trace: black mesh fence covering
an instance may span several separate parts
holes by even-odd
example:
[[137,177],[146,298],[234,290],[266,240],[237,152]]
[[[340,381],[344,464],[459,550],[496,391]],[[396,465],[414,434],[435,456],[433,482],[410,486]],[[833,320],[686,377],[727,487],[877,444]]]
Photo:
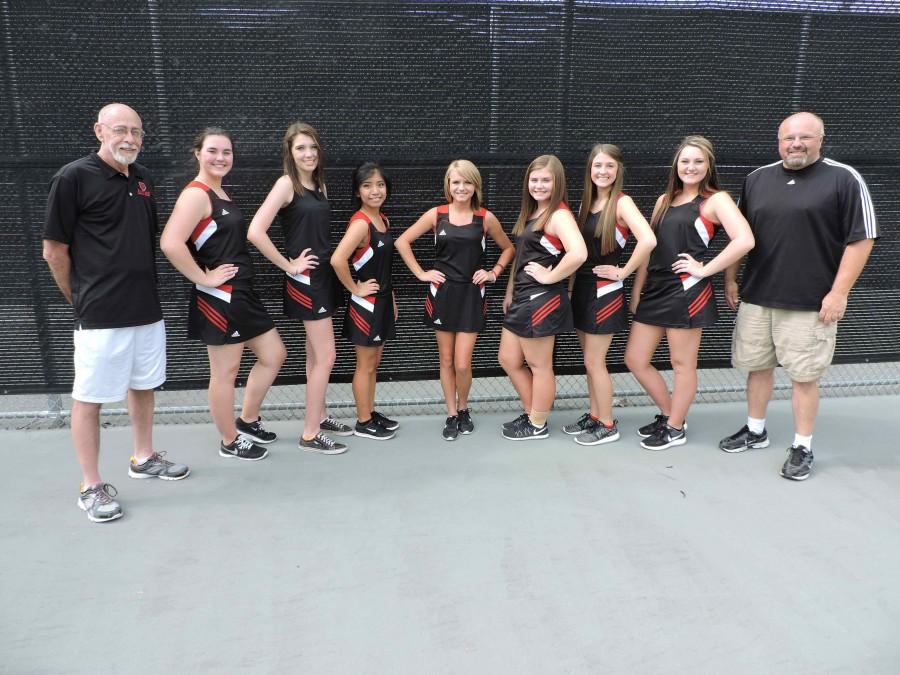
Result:
[[[5,273],[0,277],[1,393],[67,391],[71,384],[71,312],[59,294],[39,253],[48,181],[58,167],[96,148],[90,125],[104,102],[125,101],[141,112],[148,135],[140,160],[157,176],[163,224],[181,188],[192,176],[188,147],[193,134],[206,125],[221,125],[234,132],[237,162],[225,185],[246,213],[252,214],[280,172],[279,140],[287,123],[300,118],[318,127],[326,146],[336,242],[349,215],[349,174],[365,158],[383,161],[396,187],[386,209],[397,233],[442,199],[442,174],[449,160],[466,156],[482,168],[488,205],[509,231],[517,213],[524,167],[536,154],[557,153],[567,166],[571,203],[577,207],[586,152],[597,141],[617,142],[627,154],[626,188],[647,216],[664,183],[673,150],[683,135],[700,132],[713,140],[725,184],[735,195],[746,172],[776,159],[777,123],[792,110],[815,109],[826,121],[825,155],[856,167],[868,181],[883,235],[852,297],[835,360],[846,363],[899,359],[900,287],[896,273],[898,212],[900,208],[900,39],[900,6],[878,2],[368,2],[55,2],[0,0],[0,99],[0,247]],[[387,347],[381,373],[383,379],[411,380],[438,376],[434,335],[420,323],[425,287],[409,274],[398,257],[393,268],[402,312],[396,341]],[[185,339],[188,283],[160,256],[160,280],[169,340],[169,389],[205,387],[208,371],[205,349]],[[303,382],[302,328],[280,316],[282,273],[257,255],[257,285],[291,353],[280,382]],[[502,286],[489,288],[490,320],[474,354],[476,374],[496,374]],[[718,280],[721,323],[704,333],[701,366],[728,366],[731,315],[723,304]],[[560,372],[580,371],[581,356],[573,334],[558,340],[557,365]],[[334,380],[348,379],[355,361],[341,338]],[[622,370],[623,334],[615,338],[609,360],[611,370]],[[415,248],[425,266],[431,250],[424,237]]]

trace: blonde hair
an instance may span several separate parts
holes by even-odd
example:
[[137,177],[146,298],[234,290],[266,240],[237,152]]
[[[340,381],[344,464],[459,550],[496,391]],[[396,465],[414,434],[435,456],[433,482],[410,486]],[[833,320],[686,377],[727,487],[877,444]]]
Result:
[[608,200],[595,229],[594,236],[601,239],[601,254],[605,255],[614,251],[617,245],[615,234],[615,230],[617,219],[617,203],[622,191],[625,170],[621,150],[616,145],[603,143],[594,145],[588,156],[584,177],[584,190],[577,220],[579,228],[583,227],[590,215],[590,209],[598,194],[598,189],[591,177],[593,163],[598,154],[606,154],[617,163],[617,175],[611,187]]
[[444,178],[444,194],[449,204],[453,200],[450,188],[450,178],[451,172],[456,171],[463,179],[472,183],[475,187],[475,191],[470,201],[472,211],[476,211],[483,205],[482,180],[481,175],[477,167],[470,161],[463,159],[459,159],[451,162],[447,168]]
[[705,198],[720,191],[713,147],[712,143],[705,137],[698,135],[692,135],[684,138],[674,154],[666,187],[662,202],[653,214],[650,223],[652,228],[656,229],[668,210],[675,195],[683,190],[683,183],[678,174],[677,165],[680,154],[686,147],[694,147],[700,149],[707,161],[708,165],[707,173],[701,181],[699,187],[699,194]]
[[533,160],[529,165],[524,176],[522,192],[522,200],[519,215],[512,231],[512,235],[519,235],[523,232],[528,218],[537,208],[537,203],[528,190],[530,176],[532,172],[545,169],[549,170],[553,177],[553,187],[548,207],[539,217],[533,227],[533,231],[540,231],[546,226],[555,211],[568,201],[565,174],[563,166],[559,159],[554,155],[541,155]]

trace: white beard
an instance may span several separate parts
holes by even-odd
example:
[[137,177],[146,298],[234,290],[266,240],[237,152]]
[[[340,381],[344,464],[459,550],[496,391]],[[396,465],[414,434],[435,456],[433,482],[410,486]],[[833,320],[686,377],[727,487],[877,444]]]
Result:
[[133,164],[136,160],[139,153],[136,153],[132,155],[125,155],[116,150],[111,150],[111,154],[114,160],[119,163],[125,165],[129,165]]

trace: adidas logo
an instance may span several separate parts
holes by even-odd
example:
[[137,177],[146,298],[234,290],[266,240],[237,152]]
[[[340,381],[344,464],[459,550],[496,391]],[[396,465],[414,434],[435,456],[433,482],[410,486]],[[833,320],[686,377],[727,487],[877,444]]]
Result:
[[439,236],[446,236],[446,231],[443,230],[439,232]]
[[322,307],[318,310],[318,313],[325,313],[327,312],[326,308]]
[[384,246],[384,242],[383,241],[379,241],[378,243],[378,247],[382,247]]
[[222,215],[224,216],[229,214],[229,212],[225,209],[223,207],[221,216]]
[[373,338],[373,340],[374,342],[381,341],[380,335],[378,335]]
[[442,323],[440,319],[438,318],[439,319],[435,319],[434,322],[435,325],[440,325]]
[[792,180],[788,181],[787,185],[793,185],[795,184],[795,180],[794,179],[790,179]]
[[231,337],[240,337],[240,335],[239,331],[235,330],[231,335]]

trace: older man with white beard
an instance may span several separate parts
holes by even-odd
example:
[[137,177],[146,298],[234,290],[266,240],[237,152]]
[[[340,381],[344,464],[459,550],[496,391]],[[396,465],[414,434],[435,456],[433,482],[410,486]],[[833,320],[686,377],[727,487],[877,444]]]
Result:
[[[747,258],[733,338],[732,359],[735,367],[749,372],[747,382],[748,424],[720,442],[720,448],[728,453],[769,446],[765,422],[766,409],[773,390],[775,365],[782,365],[792,381],[792,407],[796,434],[780,473],[784,478],[800,481],[809,477],[813,463],[812,436],[819,403],[818,381],[832,361],[836,340],[837,324],[844,316],[850,291],[863,270],[877,236],[876,217],[865,181],[852,167],[821,156],[825,128],[821,118],[807,111],[788,116],[780,125],[778,138],[781,161],[754,170],[745,180],[739,206],[752,227],[756,245]],[[725,271],[726,300],[733,309],[738,305],[737,264]]]
[[99,415],[102,404],[127,399],[135,443],[127,474],[133,478],[185,479],[189,467],[168,461],[153,449],[152,436],[154,389],[165,381],[165,332],[156,284],[155,250],[158,225],[155,185],[146,169],[135,162],[145,137],[140,116],[127,105],[115,103],[103,106],[92,129],[101,145],[97,152],[62,167],[51,180],[44,232],[43,255],[61,292],[74,309],[75,374],[71,425],[73,442],[82,473],[82,484],[77,504],[92,522],[109,522],[123,516],[114,487],[100,479],[99,466],[100,429]]

